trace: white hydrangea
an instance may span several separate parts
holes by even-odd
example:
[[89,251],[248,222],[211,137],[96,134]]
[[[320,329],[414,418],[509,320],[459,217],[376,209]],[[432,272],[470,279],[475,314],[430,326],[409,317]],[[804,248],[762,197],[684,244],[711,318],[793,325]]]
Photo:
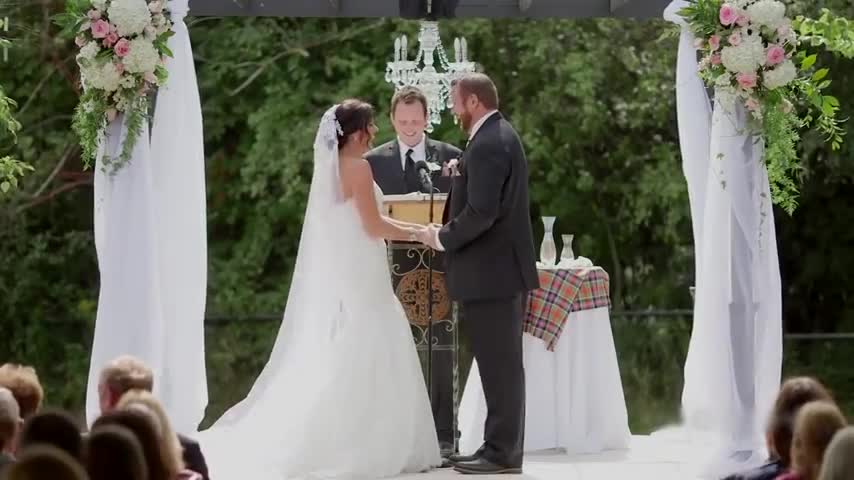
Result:
[[93,64],[81,70],[81,74],[84,80],[84,84],[89,88],[93,88],[111,92],[116,91],[119,87],[121,79],[121,75],[112,62],[107,61],[100,64]]
[[113,0],[108,9],[108,14],[110,22],[116,25],[117,31],[119,35],[125,37],[143,32],[145,26],[149,25],[151,21],[151,17],[146,0]]
[[142,73],[154,70],[160,58],[159,52],[155,48],[152,42],[142,37],[139,37],[130,41],[129,53],[123,60],[126,70],[132,73]]
[[728,71],[738,73],[751,73],[756,71],[759,65],[757,61],[752,48],[743,43],[738,46],[730,46],[722,48],[721,57],[722,63]]
[[776,29],[783,24],[785,18],[786,8],[784,4],[777,0],[759,0],[747,8],[747,13],[752,23],[760,25],[766,26],[772,29]]
[[92,7],[98,10],[104,10],[106,7],[106,1],[108,0],[92,0]]
[[124,75],[120,83],[122,87],[126,89],[134,87],[136,83],[136,79],[131,75]]
[[763,76],[763,82],[765,87],[772,90],[790,84],[797,76],[797,69],[794,63],[790,60],[787,60],[772,70],[766,71]]
[[82,60],[89,61],[93,61],[99,52],[100,52],[101,48],[98,43],[99,42],[92,41],[83,46],[80,50],[77,57],[78,61]]

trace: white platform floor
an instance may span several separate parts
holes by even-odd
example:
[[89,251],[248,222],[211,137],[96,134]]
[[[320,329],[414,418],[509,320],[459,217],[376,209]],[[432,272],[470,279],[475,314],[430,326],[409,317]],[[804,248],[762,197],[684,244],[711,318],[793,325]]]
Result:
[[[506,475],[482,476],[473,478],[512,480],[625,480],[699,480],[702,461],[709,451],[694,444],[656,435],[657,436],[634,436],[629,449],[622,451],[609,451],[596,454],[582,455],[569,455],[559,452],[539,452],[532,454],[527,454],[522,475],[510,476]],[[473,477],[458,474],[451,469],[443,469],[424,474],[402,476],[397,478],[409,480],[460,480]]]

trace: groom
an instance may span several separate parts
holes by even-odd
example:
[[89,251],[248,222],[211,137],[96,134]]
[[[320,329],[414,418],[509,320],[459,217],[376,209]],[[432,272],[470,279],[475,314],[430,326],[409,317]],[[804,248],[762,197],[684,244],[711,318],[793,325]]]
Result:
[[479,368],[488,411],[485,424],[484,445],[472,456],[452,456],[450,460],[459,473],[474,474],[521,473],[523,456],[525,408],[525,389],[522,347],[522,329],[528,291],[539,288],[529,210],[528,177],[527,162],[520,139],[511,125],[498,111],[499,103],[496,87],[488,76],[478,73],[462,76],[452,84],[453,111],[469,135],[468,143],[458,163],[452,167],[451,189],[443,216],[444,227],[432,226],[419,234],[419,240],[437,250],[446,251],[447,265],[446,280],[449,293],[461,305],[464,328]]

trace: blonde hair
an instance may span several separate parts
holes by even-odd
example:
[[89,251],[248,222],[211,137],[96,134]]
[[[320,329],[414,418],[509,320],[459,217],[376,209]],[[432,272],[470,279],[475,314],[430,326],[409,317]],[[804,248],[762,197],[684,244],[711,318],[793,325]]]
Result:
[[44,396],[44,392],[35,369],[33,367],[10,363],[0,366],[0,387],[4,387],[11,391],[20,408],[20,416],[25,419],[31,416],[38,411],[41,406]]
[[115,394],[120,395],[131,390],[138,389],[152,391],[153,387],[153,372],[144,362],[133,356],[125,355],[117,358],[108,363],[101,372],[100,380],[105,385]]
[[836,433],[826,450],[823,459],[819,480],[848,480],[854,478],[854,427],[846,427]]
[[149,416],[157,427],[160,443],[160,454],[168,474],[168,478],[173,478],[185,468],[183,460],[183,450],[177,435],[173,429],[162,405],[159,400],[148,391],[140,389],[134,389],[126,392],[118,402],[116,408],[120,410],[130,410],[139,411]]
[[846,420],[836,404],[824,401],[814,401],[806,404],[798,412],[796,418],[792,446],[792,469],[802,476],[804,480],[816,480],[823,460],[824,453],[835,434],[846,426]]

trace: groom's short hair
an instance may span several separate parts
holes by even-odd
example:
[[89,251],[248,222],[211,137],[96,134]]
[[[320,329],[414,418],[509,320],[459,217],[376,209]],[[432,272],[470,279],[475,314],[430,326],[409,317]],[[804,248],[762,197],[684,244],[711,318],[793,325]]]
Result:
[[424,94],[419,88],[411,86],[406,86],[396,91],[391,100],[391,114],[393,117],[397,107],[401,102],[407,105],[417,102],[421,103],[425,117],[427,116],[428,110],[428,105],[426,96]]
[[481,73],[468,73],[452,81],[452,86],[457,86],[464,97],[471,95],[475,95],[483,105],[490,110],[499,108],[499,99],[496,86],[488,75]]

